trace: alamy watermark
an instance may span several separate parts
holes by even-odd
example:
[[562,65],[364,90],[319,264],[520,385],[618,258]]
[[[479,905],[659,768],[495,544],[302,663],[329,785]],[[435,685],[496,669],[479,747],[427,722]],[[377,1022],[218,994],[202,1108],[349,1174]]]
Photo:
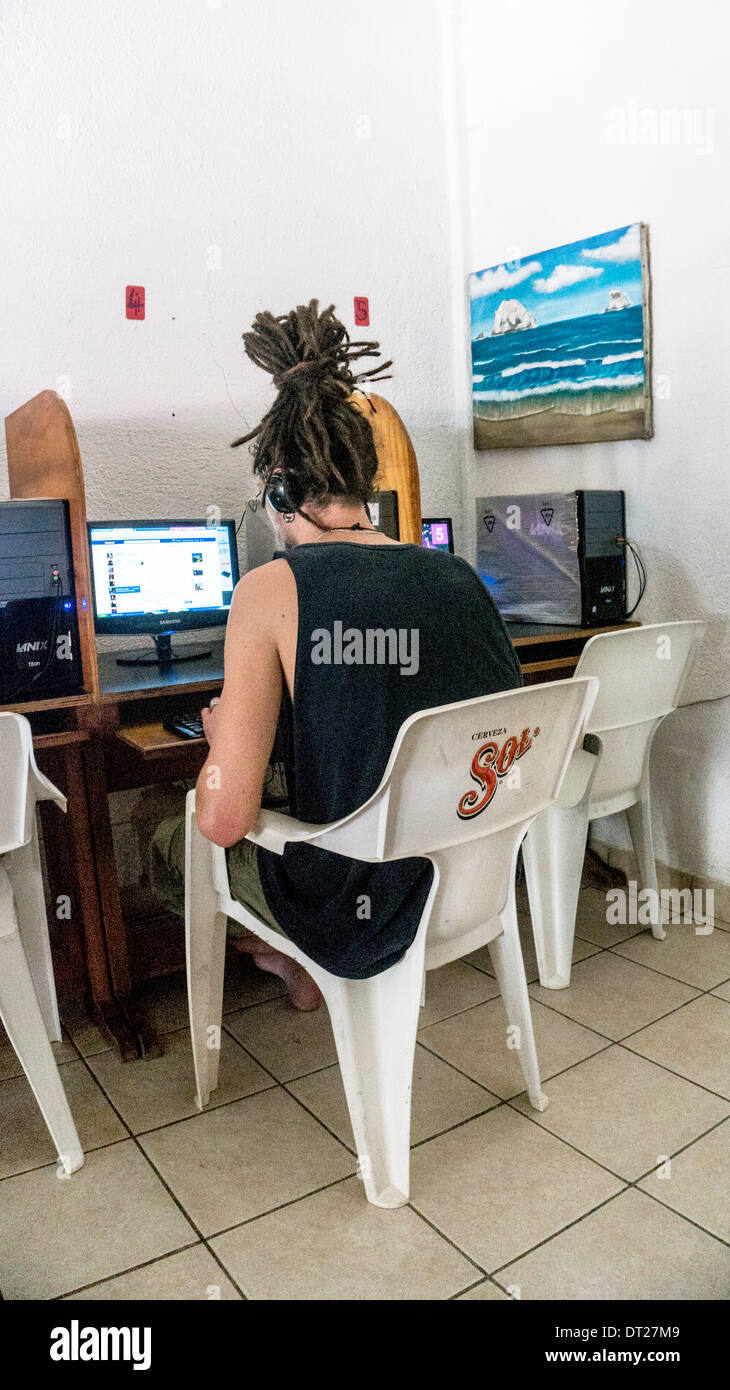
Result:
[[311,658],[313,665],[397,665],[402,676],[411,676],[417,674],[419,667],[419,630],[414,628],[368,628],[364,630],[352,627],[345,629],[343,623],[338,620],[333,623],[333,629],[317,628],[311,634],[312,649]]
[[683,146],[694,149],[696,154],[702,156],[712,154],[714,149],[715,114],[713,108],[660,108],[640,105],[635,101],[630,101],[623,106],[612,107],[607,113],[606,143],[614,145]]
[[152,1361],[151,1338],[151,1327],[106,1327],[85,1326],[79,1319],[72,1319],[69,1326],[56,1326],[51,1330],[50,1359],[54,1361],[72,1361],[131,1362],[134,1370],[149,1370]]
[[610,925],[638,925],[647,926],[661,922],[665,923],[695,925],[695,935],[709,935],[714,929],[714,890],[682,888],[656,890],[652,888],[639,889],[636,881],[630,880],[626,888],[611,888],[606,894],[606,922]]

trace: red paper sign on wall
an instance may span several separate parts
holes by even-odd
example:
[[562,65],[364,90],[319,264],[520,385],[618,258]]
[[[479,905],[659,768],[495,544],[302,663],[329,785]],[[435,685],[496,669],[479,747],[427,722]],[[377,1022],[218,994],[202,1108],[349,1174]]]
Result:
[[144,287],[138,286],[127,286],[125,292],[126,315],[127,319],[142,320],[145,318],[145,291]]
[[359,326],[369,326],[370,322],[369,311],[369,301],[367,297],[357,296],[354,299],[354,316],[355,324]]

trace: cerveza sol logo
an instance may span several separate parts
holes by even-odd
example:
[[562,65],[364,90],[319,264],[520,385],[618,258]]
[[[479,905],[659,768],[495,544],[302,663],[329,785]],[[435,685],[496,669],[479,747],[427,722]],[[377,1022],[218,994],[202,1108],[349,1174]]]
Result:
[[528,752],[540,731],[539,725],[531,733],[529,728],[524,729],[519,737],[511,735],[502,743],[492,740],[481,745],[474,754],[469,774],[479,789],[468,790],[460,799],[457,809],[458,816],[463,819],[469,819],[481,813],[490,803],[502,778],[506,776],[514,764]]
[[148,1370],[151,1365],[151,1328],[82,1326],[77,1319],[72,1319],[68,1327],[58,1326],[51,1330],[50,1358],[55,1361],[125,1361],[133,1363],[133,1370]]

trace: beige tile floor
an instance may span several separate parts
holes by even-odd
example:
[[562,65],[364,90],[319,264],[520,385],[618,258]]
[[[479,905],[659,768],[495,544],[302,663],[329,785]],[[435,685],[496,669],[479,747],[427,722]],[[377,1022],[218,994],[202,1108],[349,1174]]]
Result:
[[515,1054],[507,1049],[501,1004],[486,949],[430,975],[414,1070],[411,1201],[399,1211],[379,1211],[365,1202],[327,1014],[299,1015],[288,1009],[277,982],[234,956],[227,972],[220,1086],[204,1115],[195,1108],[182,977],[146,985],[144,1003],[163,1036],[163,1056],[122,1066],[91,1022],[69,1014],[63,1041],[54,1048],[86,1154],[86,1164],[69,1180],[59,1180],[50,1140],[11,1047],[0,1038],[0,1288],[5,1298],[356,1300],[723,1299],[730,1291],[730,1233],[725,1196],[730,1155],[730,1093],[727,1062],[730,1019],[730,925],[719,925],[709,937],[676,925],[662,944],[643,931],[605,927],[600,892],[581,894],[572,984],[560,993],[540,988],[525,910],[520,919],[548,1108],[538,1115],[527,1103]]

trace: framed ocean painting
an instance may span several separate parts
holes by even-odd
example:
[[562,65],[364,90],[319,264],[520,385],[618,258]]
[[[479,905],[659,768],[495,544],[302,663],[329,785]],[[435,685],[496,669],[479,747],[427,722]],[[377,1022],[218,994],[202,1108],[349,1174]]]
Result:
[[470,278],[471,336],[474,444],[478,449],[593,442],[652,437],[650,287],[648,226],[636,223],[471,274]]

